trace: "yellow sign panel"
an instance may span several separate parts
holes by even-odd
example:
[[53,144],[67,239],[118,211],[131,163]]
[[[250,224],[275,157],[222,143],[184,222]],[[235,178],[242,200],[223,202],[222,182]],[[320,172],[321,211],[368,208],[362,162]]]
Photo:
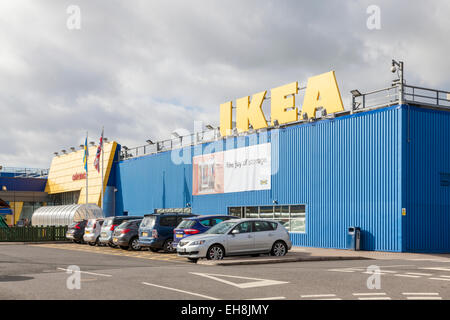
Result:
[[[57,156],[53,158],[49,172],[47,183],[45,190],[48,194],[52,194],[75,191],[80,191],[78,204],[84,204],[86,201],[86,176],[83,162],[84,150],[79,151]],[[94,166],[94,161],[97,149],[97,145],[89,147],[88,172],[88,202],[96,204],[100,206],[101,198],[102,181],[101,176],[101,166],[98,173]],[[104,172],[103,187],[106,188],[107,181],[111,170],[115,153],[117,146],[116,142],[104,143]]]
[[[301,113],[306,113],[310,119],[313,117],[318,109],[324,109],[329,113],[344,111],[344,108],[334,71],[331,71],[326,73],[309,78],[308,81]],[[280,124],[294,122],[298,120],[298,109],[295,105],[295,98],[298,93],[298,82],[294,82],[271,90],[271,124],[273,127],[275,119]],[[249,96],[236,100],[236,126],[239,132],[243,132],[248,131],[250,123],[254,129],[266,128],[268,125],[262,109],[262,105],[266,95],[267,90],[253,95],[251,102]],[[232,125],[232,101],[220,105],[220,132],[222,136],[231,135]]]

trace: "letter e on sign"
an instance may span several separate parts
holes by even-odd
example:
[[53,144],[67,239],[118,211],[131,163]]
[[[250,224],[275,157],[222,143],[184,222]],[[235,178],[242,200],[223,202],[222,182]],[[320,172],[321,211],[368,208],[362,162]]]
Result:
[[271,122],[273,126],[276,119],[281,124],[298,121],[298,112],[295,106],[295,96],[298,92],[298,82],[294,82],[271,90]]

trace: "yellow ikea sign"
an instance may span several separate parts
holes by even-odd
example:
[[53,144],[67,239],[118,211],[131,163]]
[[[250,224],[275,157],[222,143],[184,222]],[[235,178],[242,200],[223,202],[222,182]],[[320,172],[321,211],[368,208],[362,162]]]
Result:
[[[326,109],[327,113],[343,112],[344,108],[334,71],[331,71],[326,73],[309,78],[307,84],[304,100],[301,109],[302,114],[306,113],[309,118],[315,117],[316,111],[320,108]],[[294,82],[271,90],[271,126],[276,119],[279,124],[283,124],[298,121],[298,109],[295,105],[295,98],[298,93],[298,82]],[[237,99],[236,104],[236,125],[238,132],[244,132],[249,130],[250,123],[254,129],[259,129],[269,127],[262,109],[262,105],[268,91],[264,91],[253,95],[251,101],[249,96]],[[220,105],[220,132],[222,136],[230,135],[232,128],[232,113],[233,103],[230,101]]]

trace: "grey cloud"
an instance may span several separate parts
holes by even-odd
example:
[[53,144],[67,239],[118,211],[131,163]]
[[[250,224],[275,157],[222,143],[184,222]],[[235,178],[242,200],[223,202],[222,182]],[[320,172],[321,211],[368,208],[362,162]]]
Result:
[[382,30],[368,30],[366,9],[373,1],[346,2],[336,1],[203,1],[76,1],[81,9],[81,30],[66,29],[67,8],[73,1],[18,1],[0,4],[0,113],[2,123],[0,166],[49,166],[53,152],[83,143],[85,132],[89,130],[90,140],[97,140],[103,124],[107,136],[129,146],[142,145],[146,139],[166,139],[174,129],[192,127],[195,119],[218,125],[218,104],[297,80],[304,85],[309,76],[335,69],[344,100],[348,103],[350,89],[371,90],[389,85],[392,75],[389,71],[391,58],[404,59],[407,80],[412,83],[446,89],[450,87],[448,75],[450,61],[447,57],[450,46],[448,41],[450,5],[444,0],[431,2],[378,0],[375,4],[381,7]]

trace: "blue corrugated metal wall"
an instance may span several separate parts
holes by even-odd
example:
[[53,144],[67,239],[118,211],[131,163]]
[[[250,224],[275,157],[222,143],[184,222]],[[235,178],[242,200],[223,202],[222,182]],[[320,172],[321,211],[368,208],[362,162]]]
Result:
[[[227,213],[227,206],[271,205],[275,199],[279,204],[307,204],[307,230],[305,234],[293,233],[291,237],[295,245],[335,248],[345,248],[346,229],[350,226],[359,226],[362,230],[362,248],[366,250],[402,251],[402,193],[401,189],[402,173],[402,109],[397,106],[343,117],[290,127],[279,130],[277,139],[274,131],[269,131],[269,138],[272,142],[272,166],[280,168],[272,177],[272,190],[197,196],[192,197],[192,168],[190,164],[176,165],[172,162],[170,152],[122,161],[115,166],[118,191],[116,195],[116,214],[121,214],[125,209],[130,215],[150,213],[156,208],[170,208],[183,207],[190,203],[195,214]],[[247,136],[234,138],[236,144],[247,145],[257,143]],[[279,141],[279,153],[275,141]],[[207,143],[200,148],[209,148]]]
[[407,215],[403,217],[404,223],[404,246],[406,251],[423,252],[450,252],[450,187],[449,183],[450,173],[450,113],[446,112],[407,106],[404,110],[404,120],[405,134],[404,145],[405,155],[404,159],[405,171],[404,182],[405,186],[404,199]]

